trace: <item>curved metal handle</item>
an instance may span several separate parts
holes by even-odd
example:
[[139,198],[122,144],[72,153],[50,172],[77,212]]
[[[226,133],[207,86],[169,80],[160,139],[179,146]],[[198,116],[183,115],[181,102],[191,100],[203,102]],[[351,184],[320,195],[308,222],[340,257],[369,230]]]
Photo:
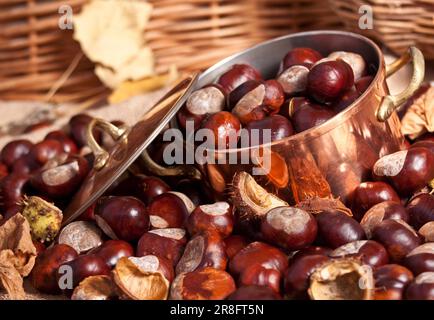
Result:
[[396,95],[389,95],[385,96],[378,109],[376,115],[378,121],[383,122],[387,120],[397,108],[413,95],[423,82],[425,73],[425,61],[422,52],[415,47],[410,47],[407,52],[394,62],[386,67],[386,78],[392,75],[411,60],[413,67],[413,74],[410,82],[407,88],[402,92]]
[[118,127],[105,120],[96,118],[91,121],[87,127],[86,136],[87,143],[95,157],[94,164],[94,169],[98,170],[102,169],[106,164],[109,158],[109,153],[101,147],[95,139],[93,135],[93,130],[97,127],[110,135],[115,141],[123,138],[128,129],[126,126]]
[[193,165],[179,165],[167,167],[164,167],[158,164],[151,158],[146,150],[141,154],[141,158],[144,163],[149,171],[153,174],[160,176],[177,176],[188,177],[194,179],[201,180],[202,176],[201,172]]

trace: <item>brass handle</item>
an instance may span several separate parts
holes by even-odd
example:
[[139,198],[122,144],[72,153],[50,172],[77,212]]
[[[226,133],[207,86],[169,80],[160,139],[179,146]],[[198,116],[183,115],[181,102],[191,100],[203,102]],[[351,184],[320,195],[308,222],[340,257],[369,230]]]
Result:
[[388,95],[384,97],[377,111],[376,118],[377,116],[378,121],[383,122],[387,120],[397,108],[413,95],[423,82],[425,71],[425,63],[423,55],[421,51],[415,47],[410,47],[407,52],[402,55],[401,57],[391,64],[386,66],[386,78],[392,75],[411,60],[413,67],[413,74],[409,85],[404,91],[396,95]]
[[95,157],[94,164],[94,168],[97,170],[101,170],[106,164],[109,158],[109,153],[100,146],[93,136],[93,132],[94,128],[98,127],[111,136],[114,140],[118,140],[124,137],[124,134],[127,132],[128,128],[123,126],[122,127],[118,127],[114,125],[107,121],[100,119],[96,118],[91,121],[87,127],[86,136],[87,143]]
[[201,180],[202,176],[201,172],[193,165],[178,165],[174,166],[164,167],[158,164],[151,158],[146,150],[141,154],[141,158],[144,163],[149,171],[153,174],[160,176],[178,176],[187,177],[198,180]]

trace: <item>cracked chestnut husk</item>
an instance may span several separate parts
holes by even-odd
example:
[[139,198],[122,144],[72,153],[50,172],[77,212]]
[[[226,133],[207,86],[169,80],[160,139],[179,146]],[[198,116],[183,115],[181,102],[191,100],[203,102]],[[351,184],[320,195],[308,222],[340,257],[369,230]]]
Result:
[[265,216],[267,212],[273,208],[281,206],[288,206],[288,203],[279,198],[273,194],[268,192],[261,186],[257,183],[251,175],[243,171],[244,172],[239,172],[234,175],[232,183],[232,200],[233,204],[237,210],[240,220],[244,220],[248,221],[251,220],[255,221],[260,220]]
[[361,264],[357,259],[344,258],[327,261],[316,269],[310,278],[310,286],[308,290],[309,295],[312,300],[372,300],[374,291],[374,279],[371,266]]
[[117,289],[115,285],[109,276],[103,275],[96,276],[91,276],[86,278],[75,288],[71,297],[71,300],[114,300],[118,298]]

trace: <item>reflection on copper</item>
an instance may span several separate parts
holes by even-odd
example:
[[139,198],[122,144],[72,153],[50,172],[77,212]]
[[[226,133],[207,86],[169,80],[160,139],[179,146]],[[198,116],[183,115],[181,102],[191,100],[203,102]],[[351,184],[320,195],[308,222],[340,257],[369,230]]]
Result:
[[218,192],[223,193],[224,192],[226,187],[226,183],[225,179],[221,173],[220,173],[218,168],[213,164],[206,164],[207,171],[207,175],[209,182],[214,190]]

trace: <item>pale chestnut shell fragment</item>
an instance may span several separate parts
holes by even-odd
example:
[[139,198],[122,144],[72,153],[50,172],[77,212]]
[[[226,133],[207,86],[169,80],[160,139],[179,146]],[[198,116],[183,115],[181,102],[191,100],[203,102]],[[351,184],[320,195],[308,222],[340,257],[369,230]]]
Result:
[[425,224],[420,228],[418,232],[424,237],[426,243],[427,242],[434,242],[434,221],[432,221]]
[[103,243],[103,234],[101,230],[94,223],[87,221],[74,221],[65,226],[61,231],[58,238],[58,243],[62,244],[66,244],[70,246],[76,250],[79,254],[90,250],[99,246]]
[[374,280],[371,267],[361,264],[358,260],[345,258],[328,261],[316,269],[310,278],[310,285],[308,292],[312,300],[372,300],[374,291]]
[[116,287],[109,276],[103,275],[99,275],[97,276],[91,276],[86,278],[75,288],[73,293],[71,297],[72,300],[109,300],[117,298],[117,292]]
[[170,284],[168,280],[164,277],[162,273],[158,271],[153,267],[148,270],[142,265],[127,257],[123,257],[118,262],[113,271],[113,278],[115,283],[126,297],[135,300],[166,300],[168,295]]

